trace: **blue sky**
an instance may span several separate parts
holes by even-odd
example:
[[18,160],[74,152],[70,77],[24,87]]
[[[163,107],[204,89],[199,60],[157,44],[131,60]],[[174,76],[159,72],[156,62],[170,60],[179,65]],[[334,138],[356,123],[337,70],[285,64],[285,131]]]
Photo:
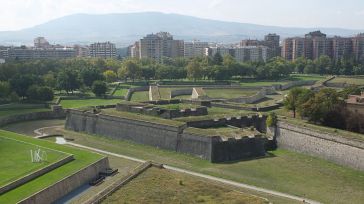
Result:
[[364,29],[364,0],[0,0],[0,30],[16,30],[36,25],[63,16],[78,13],[91,13],[95,14],[110,13],[142,12],[145,11],[158,11],[168,13],[176,13],[205,18],[238,22],[280,26],[307,27],[335,27],[359,29]]

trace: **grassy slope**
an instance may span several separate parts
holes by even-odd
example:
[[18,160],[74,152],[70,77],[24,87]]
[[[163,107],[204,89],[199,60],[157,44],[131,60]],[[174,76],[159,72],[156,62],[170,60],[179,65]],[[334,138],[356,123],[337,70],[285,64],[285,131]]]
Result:
[[364,85],[364,78],[359,78],[351,77],[353,78],[347,77],[337,77],[332,80],[329,82],[338,83],[345,83],[359,85]]
[[106,105],[110,105],[118,103],[121,100],[119,99],[80,99],[78,100],[62,100],[61,102],[61,106],[62,104],[63,108],[77,108],[89,106]]
[[296,195],[306,197],[327,203],[360,203],[364,198],[364,173],[334,164],[325,160],[284,150],[278,150],[270,152],[270,156],[265,158],[252,160],[228,163],[216,164],[184,154],[168,151],[124,141],[113,140],[98,136],[91,136],[67,131],[63,132],[66,136],[76,138],[75,142],[113,152],[148,160],[154,160],[154,161],[200,172],[220,177],[250,184]]
[[74,155],[75,160],[60,167],[50,172],[27,183],[5,194],[0,196],[0,203],[14,203],[56,182],[65,177],[70,175],[92,163],[102,158],[102,155],[97,154],[78,149],[60,145],[47,141],[35,139],[18,134],[2,130],[0,130],[0,136],[7,137],[31,143],[35,145],[43,146],[49,148],[69,153]]
[[[14,140],[2,137],[0,137],[0,153],[2,160],[0,163],[0,187],[10,182],[12,182],[28,174],[40,169],[53,163],[67,156],[67,154],[47,149],[45,149],[40,146],[24,143]],[[45,162],[35,163],[31,162],[30,155],[30,150],[37,150],[39,147],[42,151],[46,151],[47,155],[47,161]]]
[[139,92],[134,92],[132,95],[131,100],[134,101],[148,101],[149,99],[149,92],[147,91],[141,91]]
[[256,94],[258,90],[250,90],[232,89],[204,89],[208,97],[215,98],[228,98],[226,99],[232,98],[245,97],[250,96]]
[[115,204],[120,203],[121,199],[125,203],[245,203],[254,204],[269,203],[264,199],[247,194],[232,190],[231,188],[222,187],[221,185],[213,184],[201,179],[192,177],[184,174],[174,172],[164,169],[151,168],[146,171],[107,198],[103,203]]

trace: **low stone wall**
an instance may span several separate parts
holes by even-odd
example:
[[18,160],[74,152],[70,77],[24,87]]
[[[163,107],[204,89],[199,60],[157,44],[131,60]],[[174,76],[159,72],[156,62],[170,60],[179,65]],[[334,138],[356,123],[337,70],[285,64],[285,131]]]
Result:
[[128,89],[128,90],[124,98],[126,99],[124,100],[130,101],[133,93],[135,92],[144,91],[149,91],[149,86],[144,86],[142,87],[137,87]]
[[194,121],[190,121],[186,123],[188,127],[201,128],[206,128],[217,127],[228,126],[228,125],[240,128],[251,127],[255,127],[258,131],[262,132],[266,132],[266,116],[262,116],[255,115],[251,116],[235,117],[226,118],[214,119],[206,120]]
[[246,107],[242,107],[242,106],[225,103],[211,103],[212,108],[213,107],[217,107],[229,109],[240,110],[257,111],[261,111],[263,112],[277,109],[278,108],[283,106],[283,103],[279,103],[267,106],[263,106],[255,107],[257,106]]
[[58,161],[47,166],[29,174],[4,186],[3,185],[0,189],[0,195],[9,191],[28,182],[33,179],[34,179],[51,171],[69,162],[74,160],[74,156],[72,155],[70,155]]
[[87,183],[96,178],[101,171],[105,171],[109,166],[109,162],[107,156],[86,167],[67,177],[48,187],[26,198],[18,203],[25,204],[52,203],[66,195],[77,188]]
[[190,88],[188,89],[172,90],[171,90],[170,94],[170,98],[173,98],[177,96],[188,95],[192,95],[192,92],[193,88]]
[[204,88],[196,87],[194,88],[193,88],[192,92],[191,99],[202,99],[207,98],[207,96],[204,90],[202,89]]
[[284,122],[279,122],[276,132],[276,137],[277,143],[279,148],[283,148],[319,157],[336,163],[342,165],[351,167],[360,170],[364,170],[364,143],[359,141],[353,141],[342,137],[316,131],[311,129],[300,127],[295,126]]
[[59,110],[61,111],[51,111],[37,112],[21,114],[14,115],[3,117],[0,118],[0,127],[8,124],[26,121],[35,120],[55,119],[61,119],[66,117],[66,115],[63,110]]
[[309,86],[314,85],[316,81],[314,80],[306,80],[308,81],[303,80],[301,81],[295,81],[287,83],[288,84],[281,85],[280,89],[282,90],[286,90],[296,86]]

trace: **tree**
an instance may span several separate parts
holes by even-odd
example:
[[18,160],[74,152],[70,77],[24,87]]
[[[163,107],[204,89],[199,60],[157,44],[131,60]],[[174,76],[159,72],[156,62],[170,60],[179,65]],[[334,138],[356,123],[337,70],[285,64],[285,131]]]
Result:
[[135,62],[135,61],[131,59],[128,59],[123,62],[121,67],[118,71],[119,77],[127,79],[128,78],[132,79],[133,83],[135,81],[133,80],[140,78],[142,73],[142,71],[140,65]]
[[298,73],[303,73],[304,71],[304,69],[307,63],[307,61],[304,57],[300,57],[298,58],[294,61],[295,71]]
[[92,68],[88,67],[90,68],[85,68],[81,69],[80,73],[80,77],[85,86],[90,87],[91,87],[94,81],[99,80],[103,80],[104,78],[102,74],[100,69],[94,68]]
[[292,89],[291,89],[286,97],[285,96],[284,103],[286,109],[291,110],[292,110],[293,114],[293,117],[296,118],[296,113],[299,108],[307,99],[308,101],[307,97],[310,93],[310,90],[303,88],[297,87]]
[[56,79],[53,72],[50,72],[46,74],[42,77],[44,84],[45,85],[49,87],[55,88],[56,84]]
[[195,82],[197,79],[201,79],[203,75],[203,70],[199,63],[195,60],[193,60],[189,62],[187,66],[187,76],[189,79],[193,79]]
[[223,61],[223,58],[219,52],[215,52],[217,53],[213,56],[213,64],[216,65],[222,65]]
[[323,88],[325,89],[322,89],[302,105],[302,114],[307,117],[311,121],[315,122],[315,123],[319,122],[321,123],[323,122],[326,115],[337,107],[339,106],[343,106],[343,100],[340,99],[339,94],[333,89],[327,88]]
[[117,74],[112,70],[108,70],[103,73],[105,80],[109,83],[115,82],[117,79]]
[[6,81],[0,81],[0,98],[4,98],[8,97],[11,91],[11,89],[10,84]]
[[54,96],[53,90],[51,88],[43,86],[33,85],[28,88],[27,93],[28,99],[36,101],[49,101],[53,100]]
[[19,74],[18,74],[11,78],[10,81],[11,89],[15,91],[16,92],[18,96],[23,97],[27,96],[27,92],[28,88],[32,85],[37,81],[36,78],[28,74],[23,74],[25,75]]
[[80,82],[80,78],[79,80],[78,74],[75,70],[67,69],[60,71],[57,76],[57,85],[58,89],[63,90],[65,90],[67,94],[70,92],[72,92],[77,89],[80,88],[81,83]]
[[315,62],[316,66],[316,73],[323,75],[324,74],[332,73],[332,69],[330,69],[331,65],[331,60],[329,56],[325,55],[321,55]]
[[315,73],[316,68],[315,65],[312,60],[307,60],[306,65],[304,69],[304,73],[306,74],[310,74]]
[[107,86],[105,82],[101,81],[94,81],[93,85],[92,86],[92,91],[96,96],[101,97],[99,96],[104,96],[107,90]]

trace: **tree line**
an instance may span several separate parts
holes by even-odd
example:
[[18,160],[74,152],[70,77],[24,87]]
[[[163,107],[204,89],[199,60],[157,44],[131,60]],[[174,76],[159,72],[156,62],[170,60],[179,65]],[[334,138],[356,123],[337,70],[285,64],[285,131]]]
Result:
[[364,115],[351,111],[346,108],[346,100],[350,94],[359,95],[363,90],[357,86],[352,86],[346,88],[341,91],[337,91],[334,89],[328,88],[324,88],[317,92],[313,92],[312,90],[298,87],[291,89],[285,97],[284,102],[286,109],[291,110],[294,118],[298,116],[314,123],[330,127],[356,132],[364,133],[364,122],[362,119]]
[[185,58],[164,58],[159,62],[148,58],[138,59],[129,58],[124,60],[114,59],[79,58],[55,60],[53,59],[44,60],[10,61],[0,65],[0,89],[3,90],[0,96],[0,100],[11,100],[28,99],[45,101],[53,98],[53,91],[57,90],[71,93],[77,90],[83,92],[89,90],[93,91],[98,97],[104,95],[107,89],[106,83],[111,83],[117,81],[129,81],[142,80],[146,81],[155,80],[176,80],[180,79],[201,80],[237,80],[245,78],[251,78],[265,80],[277,80],[288,77],[293,72],[299,73],[334,74],[363,74],[363,64],[358,64],[346,59],[339,60],[338,62],[333,62],[326,56],[322,56],[318,59],[314,61],[300,58],[292,62],[287,61],[280,57],[273,58],[265,62],[239,62],[229,55],[222,56],[218,53],[212,57],[197,57],[189,59]]

